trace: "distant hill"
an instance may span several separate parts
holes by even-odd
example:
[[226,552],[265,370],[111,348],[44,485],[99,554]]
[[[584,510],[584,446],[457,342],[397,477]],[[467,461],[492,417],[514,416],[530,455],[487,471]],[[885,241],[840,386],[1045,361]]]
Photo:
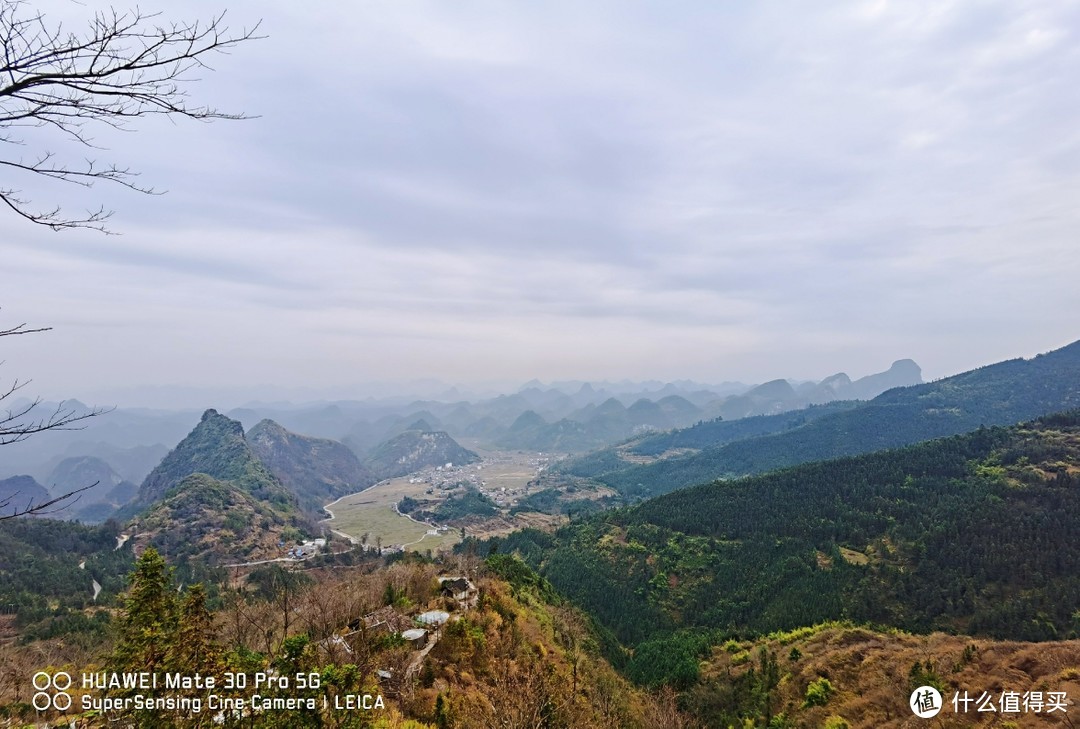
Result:
[[137,485],[123,479],[105,460],[92,456],[75,456],[60,461],[53,469],[48,478],[47,482],[54,497],[88,487],[78,494],[78,499],[56,516],[60,518],[75,519],[89,523],[101,522],[113,515],[117,510],[132,500],[137,495]]
[[301,508],[309,512],[318,513],[322,506],[342,496],[359,491],[375,483],[377,479],[344,444],[332,440],[309,437],[290,432],[272,420],[261,421],[247,432],[246,439],[257,456],[295,497]]
[[653,431],[691,422],[704,412],[683,397],[670,395],[656,401],[640,398],[627,407],[613,396],[597,404],[589,403],[555,422],[549,422],[533,409],[522,413],[506,431],[495,438],[495,444],[502,448],[573,453],[578,453],[623,440],[637,433]]
[[922,384],[921,369],[912,359],[895,361],[887,371],[866,376],[853,382],[845,373],[839,373],[828,377],[817,383],[803,383],[796,389],[786,380],[780,379],[767,382],[752,388],[744,393],[728,397],[719,405],[718,413],[725,421],[747,417],[778,414],[812,405],[844,400],[868,400],[892,388]]
[[32,506],[45,503],[52,498],[47,490],[29,475],[19,475],[0,480],[0,517],[23,512]]
[[850,384],[849,388],[841,388],[836,392],[840,397],[835,399],[870,399],[888,390],[898,387],[905,387],[922,383],[921,369],[912,359],[903,359],[893,363],[887,371],[867,376],[854,381]]
[[[308,525],[300,516],[296,498],[265,466],[247,441],[241,424],[211,409],[204,413],[198,425],[162,461],[141,485],[136,500],[121,513],[134,510],[142,513],[135,522],[139,532],[149,532],[153,543],[165,548],[172,545],[188,556],[198,553],[211,562],[281,555],[272,546],[289,530],[297,535]],[[220,532],[221,519],[228,519],[228,532]],[[223,507],[236,512],[234,517],[222,511]],[[201,553],[212,549],[210,556]],[[212,539],[217,532],[221,539]]]
[[458,465],[476,462],[480,459],[476,454],[462,447],[444,431],[430,431],[408,430],[379,445],[364,462],[364,466],[380,480],[405,475],[423,468],[451,463]]
[[527,450],[569,452],[578,452],[599,445],[598,441],[590,436],[585,424],[566,418],[550,424],[540,415],[534,411],[528,410],[520,415],[503,434],[495,439],[495,443],[501,448]]
[[123,481],[140,484],[145,478],[169,452],[169,448],[160,444],[135,446],[127,448],[120,448],[104,442],[94,442],[80,441],[71,444],[60,454],[43,463],[34,473],[42,483],[52,484],[54,474],[62,462],[70,458],[92,457],[105,463]]
[[94,456],[77,456],[64,459],[57,464],[47,478],[47,482],[53,493],[57,495],[90,485],[96,482],[98,486],[84,493],[84,501],[91,492],[103,493],[122,482],[123,480],[108,463]]
[[[846,405],[837,403],[818,410],[810,409],[787,414],[775,420],[747,422],[747,426],[764,425],[769,434],[755,434],[750,427],[741,438],[733,440],[729,437],[740,432],[738,424],[706,423],[692,429],[661,437],[660,441],[700,450],[646,465],[633,465],[609,450],[563,466],[568,473],[593,477],[629,496],[657,495],[717,478],[730,478],[813,461],[858,454],[974,430],[982,425],[1005,425],[1080,406],[1080,341],[1061,349],[1026,360],[1010,360],[926,384],[889,390],[868,402]],[[648,439],[641,439],[640,448],[630,446],[624,450],[642,455],[658,453]],[[792,428],[782,426],[787,422],[805,416],[805,422]],[[911,374],[911,367],[899,363],[893,367]],[[710,445],[708,438],[714,434],[718,439]]]

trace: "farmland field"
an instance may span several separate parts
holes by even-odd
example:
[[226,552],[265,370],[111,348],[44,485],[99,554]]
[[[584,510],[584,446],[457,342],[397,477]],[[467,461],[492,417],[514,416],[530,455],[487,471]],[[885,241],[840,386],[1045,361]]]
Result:
[[438,536],[428,534],[429,526],[415,521],[396,512],[394,506],[404,496],[422,497],[428,484],[420,483],[410,484],[408,476],[383,482],[362,492],[343,497],[326,508],[334,517],[324,523],[330,528],[360,540],[367,533],[367,544],[375,545],[379,539],[383,547],[405,545],[406,549],[417,550],[448,548],[459,541],[457,532],[449,532]]
[[367,544],[374,545],[380,539],[382,547],[403,546],[408,550],[446,549],[459,542],[459,531],[455,529],[436,535],[428,534],[430,527],[397,513],[394,507],[405,496],[424,501],[441,501],[446,495],[437,486],[468,481],[488,494],[501,507],[507,508],[514,505],[520,496],[525,495],[526,484],[537,475],[541,461],[537,454],[486,452],[482,463],[447,469],[431,469],[382,482],[364,491],[341,498],[325,507],[334,517],[323,523],[329,528],[359,540],[366,534]]

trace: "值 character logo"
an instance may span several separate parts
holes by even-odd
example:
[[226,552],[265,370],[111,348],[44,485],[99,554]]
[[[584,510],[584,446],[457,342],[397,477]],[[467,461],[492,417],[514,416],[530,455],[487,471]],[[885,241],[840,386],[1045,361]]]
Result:
[[936,688],[929,686],[920,686],[912,692],[909,700],[909,704],[914,714],[921,718],[931,718],[937,715],[942,709],[942,698],[940,693]]

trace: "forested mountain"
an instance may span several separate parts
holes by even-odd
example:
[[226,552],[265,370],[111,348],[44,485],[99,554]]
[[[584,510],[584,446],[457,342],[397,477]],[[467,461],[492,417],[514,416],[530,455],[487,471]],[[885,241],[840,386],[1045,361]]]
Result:
[[[820,410],[809,409],[783,415],[777,420],[759,420],[725,426],[723,422],[705,424],[684,432],[648,438],[624,449],[632,455],[655,455],[659,448],[687,447],[701,449],[696,453],[681,455],[645,465],[634,465],[610,450],[563,466],[570,474],[593,477],[629,496],[653,496],[717,478],[730,478],[818,460],[870,452],[969,431],[984,425],[1005,425],[1080,406],[1080,341],[1061,349],[1026,360],[1010,360],[926,384],[890,390],[868,402],[854,406],[834,404]],[[753,428],[773,429],[771,434],[752,436]],[[791,429],[783,424],[794,424],[805,414],[806,421]]]
[[1080,466],[1080,413],[1075,412],[1015,427],[983,429],[896,450],[800,466],[769,474],[681,490],[631,508],[611,511],[564,527],[554,534],[521,531],[498,542],[499,551],[517,551],[560,590],[611,628],[624,644],[639,646],[684,627],[747,635],[837,619],[850,619],[920,631],[938,629],[1007,638],[1046,640],[1080,634],[1075,608],[1080,598]]
[[282,557],[286,552],[282,543],[293,544],[302,534],[303,525],[296,511],[256,497],[233,481],[219,480],[202,473],[194,473],[183,478],[161,498],[135,520],[134,525],[141,538],[145,538],[174,563],[185,562],[201,568],[254,560]]
[[342,496],[359,491],[375,483],[377,479],[344,444],[332,440],[309,437],[290,432],[272,420],[263,420],[248,431],[246,438],[256,455],[282,483],[293,493],[302,509],[311,513],[319,512],[322,506]]
[[147,477],[140,488],[136,506],[142,508],[160,500],[171,489],[192,473],[204,473],[216,479],[231,482],[257,499],[268,501],[280,508],[288,508],[295,504],[294,497],[268,469],[257,456],[247,441],[241,424],[209,409],[203,415],[199,423],[162,461]]
[[458,465],[476,462],[480,459],[475,453],[462,447],[444,431],[417,430],[408,430],[378,446],[364,462],[364,466],[380,480],[405,475],[423,468],[451,463]]
[[141,511],[132,525],[140,535],[174,558],[199,556],[202,562],[209,564],[283,556],[277,542],[298,538],[308,527],[307,521],[301,517],[295,496],[269,471],[246,440],[241,424],[212,410],[206,411],[197,427],[170,452],[142,484],[136,501],[126,508]]
[[[125,577],[132,564],[131,547],[117,548],[118,525],[115,521],[96,526],[89,526],[51,519],[13,519],[0,522],[0,614],[15,615],[15,624],[24,639],[79,632],[96,624],[100,626],[107,624],[109,615],[88,615],[81,611],[89,605],[109,605],[125,587]],[[95,599],[94,581],[102,587]]]

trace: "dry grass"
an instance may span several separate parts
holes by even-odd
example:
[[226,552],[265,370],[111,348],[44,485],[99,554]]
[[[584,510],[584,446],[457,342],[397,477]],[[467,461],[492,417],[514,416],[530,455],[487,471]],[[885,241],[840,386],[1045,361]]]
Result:
[[[755,664],[758,649],[763,644],[776,655],[784,674],[773,709],[795,717],[800,726],[819,727],[832,715],[842,716],[853,728],[964,727],[1027,727],[1080,726],[1080,641],[1036,643],[991,640],[941,634],[922,636],[882,633],[860,628],[831,627],[791,640],[784,636],[755,643],[749,653],[755,659],[741,666],[734,665],[728,652],[716,647],[702,675],[721,679],[728,670],[738,674]],[[1068,696],[1068,712],[1013,714],[967,712],[961,715],[953,711],[952,698],[955,692],[966,692],[974,699],[989,691],[997,702],[1001,692],[1064,691]],[[930,664],[944,685],[944,710],[933,720],[918,719],[909,709],[910,673],[915,663]],[[821,677],[829,679],[836,692],[825,707],[801,708],[807,684]],[[794,662],[789,659],[791,649],[796,647],[802,655]]]

